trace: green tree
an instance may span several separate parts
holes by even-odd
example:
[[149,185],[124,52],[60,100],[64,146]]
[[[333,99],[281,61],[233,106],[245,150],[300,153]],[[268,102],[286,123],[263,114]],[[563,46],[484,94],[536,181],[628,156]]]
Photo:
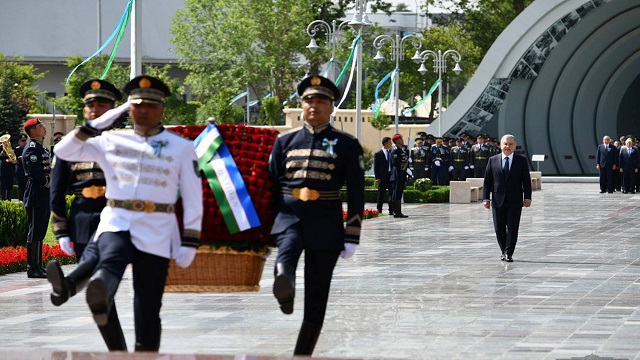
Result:
[[183,99],[185,91],[184,87],[180,84],[179,80],[170,76],[169,71],[172,65],[166,65],[162,68],[150,67],[147,68],[147,74],[158,78],[167,84],[171,93],[170,97],[165,100],[165,106],[163,123],[169,125],[174,125],[178,124],[185,125],[193,125],[197,123],[203,123],[206,118],[198,120],[198,110],[202,105],[198,101],[186,102]]
[[262,112],[264,116],[265,123],[268,125],[279,125],[283,123],[282,119],[284,117],[282,112],[283,108],[281,101],[276,97],[270,97],[262,101],[261,108]]
[[0,135],[8,132],[11,136],[12,143],[16,144],[22,129],[22,125],[31,109],[37,104],[39,90],[32,84],[37,80],[43,77],[45,73],[38,73],[38,71],[32,64],[24,64],[22,57],[15,57],[12,62],[0,53]]

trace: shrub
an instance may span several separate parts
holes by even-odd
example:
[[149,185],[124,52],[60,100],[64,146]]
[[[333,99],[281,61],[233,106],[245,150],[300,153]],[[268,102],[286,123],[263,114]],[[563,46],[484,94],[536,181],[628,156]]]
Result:
[[432,187],[432,181],[428,178],[422,178],[415,181],[414,184],[415,189],[424,192],[428,190]]
[[0,201],[0,247],[16,245],[26,242],[28,227],[27,215],[23,203],[19,202],[4,201]]

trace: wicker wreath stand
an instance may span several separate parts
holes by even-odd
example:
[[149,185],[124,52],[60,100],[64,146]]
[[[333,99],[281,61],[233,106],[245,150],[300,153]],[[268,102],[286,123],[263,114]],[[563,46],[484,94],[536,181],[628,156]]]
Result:
[[229,248],[213,249],[205,245],[200,247],[192,264],[186,269],[179,268],[174,260],[170,260],[169,270],[165,288],[165,292],[235,292],[260,291],[259,283],[264,268],[266,251],[262,253],[253,251],[239,252]]

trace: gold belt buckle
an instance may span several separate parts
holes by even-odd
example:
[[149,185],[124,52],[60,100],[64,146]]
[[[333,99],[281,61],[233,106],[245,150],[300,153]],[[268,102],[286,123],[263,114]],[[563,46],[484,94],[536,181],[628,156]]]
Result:
[[313,201],[319,199],[320,195],[320,193],[316,190],[306,187],[302,188],[296,188],[292,190],[292,196],[302,201]]
[[130,202],[131,204],[131,209],[135,211],[144,212],[154,212],[156,209],[156,204],[150,201],[147,201],[135,200]]
[[106,188],[105,186],[101,186],[91,185],[93,186],[86,187],[82,189],[82,196],[86,198],[90,198],[95,199],[104,196],[106,192]]

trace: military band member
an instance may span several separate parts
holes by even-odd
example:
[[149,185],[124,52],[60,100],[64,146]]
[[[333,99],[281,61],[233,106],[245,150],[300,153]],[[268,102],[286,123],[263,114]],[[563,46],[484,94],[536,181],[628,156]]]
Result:
[[[163,128],[161,122],[164,112],[164,101],[170,94],[168,87],[159,79],[149,76],[140,76],[131,80],[123,90],[129,95],[128,102],[96,119],[87,121],[81,128],[64,137],[55,147],[56,156],[68,161],[95,161],[104,172],[106,181],[106,205],[101,214],[101,220],[95,235],[99,246],[100,262],[87,287],[86,300],[98,326],[107,326],[115,293],[128,264],[132,264],[134,297],[134,318],[136,338],[135,351],[159,351],[161,333],[160,310],[170,257],[175,257],[177,266],[188,267],[194,259],[199,242],[203,208],[201,183],[197,165],[197,159],[192,142]],[[134,129],[100,132],[109,127],[128,108]],[[179,194],[184,210],[183,218],[184,230],[180,235],[174,208]]]
[[450,149],[450,155],[453,168],[451,175],[451,180],[456,181],[466,181],[466,172],[469,168],[469,151],[462,144],[462,139],[456,139],[456,145]]
[[27,142],[27,136],[21,135],[18,140],[18,146],[14,150],[17,159],[16,168],[16,177],[18,188],[18,200],[23,201],[24,199],[24,194],[27,181],[22,160],[22,154]]
[[404,140],[401,134],[395,134],[391,137],[394,144],[391,151],[392,169],[390,180],[392,184],[392,193],[391,198],[394,205],[394,218],[407,218],[408,215],[403,214],[401,209],[403,194],[406,185],[407,177],[407,170],[409,166],[409,153],[404,144]]
[[[305,252],[304,281],[305,299],[303,320],[293,355],[311,355],[321,332],[325,316],[333,270],[339,257],[348,258],[353,255],[359,242],[364,205],[364,168],[362,147],[355,138],[332,127],[329,121],[334,108],[333,101],[340,98],[340,92],[331,80],[317,75],[305,78],[298,86],[297,92],[302,100],[303,126],[280,135],[274,144],[269,163],[269,171],[279,193],[275,221],[271,232],[277,241],[278,255],[276,260],[273,292],[283,313],[290,315],[293,311],[295,292],[295,273],[301,253]],[[338,193],[344,183],[347,189],[347,217],[346,228],[342,220],[342,204]]]
[[426,178],[427,167],[428,168],[430,164],[429,153],[428,149],[423,146],[423,141],[420,137],[415,140],[415,147],[411,151],[411,155],[413,170],[413,179],[416,180],[422,178]]
[[477,142],[472,148],[470,156],[470,168],[474,168],[474,177],[479,178],[484,178],[484,176],[488,160],[489,157],[493,156],[493,151],[490,145],[486,143],[485,135],[481,134],[477,134]]
[[[11,200],[11,194],[13,187],[16,172],[17,156],[15,159],[11,157],[10,152],[6,151],[3,146],[0,146],[0,200]],[[9,151],[13,150],[9,142],[8,144]]]
[[[98,263],[99,259],[98,243],[92,240],[100,220],[100,215],[106,204],[106,183],[104,174],[96,162],[70,162],[55,157],[51,175],[51,211],[54,233],[62,250],[69,255],[75,254],[78,266],[65,277],[58,262],[52,259],[47,265],[47,277],[53,288],[50,298],[54,306],[60,306],[84,288]],[[121,94],[113,84],[103,80],[91,79],[82,84],[79,91],[84,103],[83,114],[86,120],[94,120],[114,107],[116,101],[121,99]],[[109,350],[127,350],[126,343],[120,324],[115,303],[113,303],[107,325],[98,327]],[[69,187],[75,196],[71,206],[69,218],[67,218],[66,196]]]
[[43,145],[43,141],[46,135],[46,128],[38,118],[27,120],[24,124],[24,130],[30,138],[22,155],[22,162],[27,180],[24,198],[24,205],[26,209],[29,226],[27,241],[27,261],[28,267],[27,274],[28,278],[46,278],[46,272],[42,265],[42,247],[44,238],[48,229],[50,212],[49,203],[50,169],[50,153]]
[[443,143],[443,138],[439,137],[436,140],[436,144],[432,146],[430,151],[431,163],[431,179],[433,185],[448,185],[448,175],[450,164],[449,158],[450,154],[449,150]]

